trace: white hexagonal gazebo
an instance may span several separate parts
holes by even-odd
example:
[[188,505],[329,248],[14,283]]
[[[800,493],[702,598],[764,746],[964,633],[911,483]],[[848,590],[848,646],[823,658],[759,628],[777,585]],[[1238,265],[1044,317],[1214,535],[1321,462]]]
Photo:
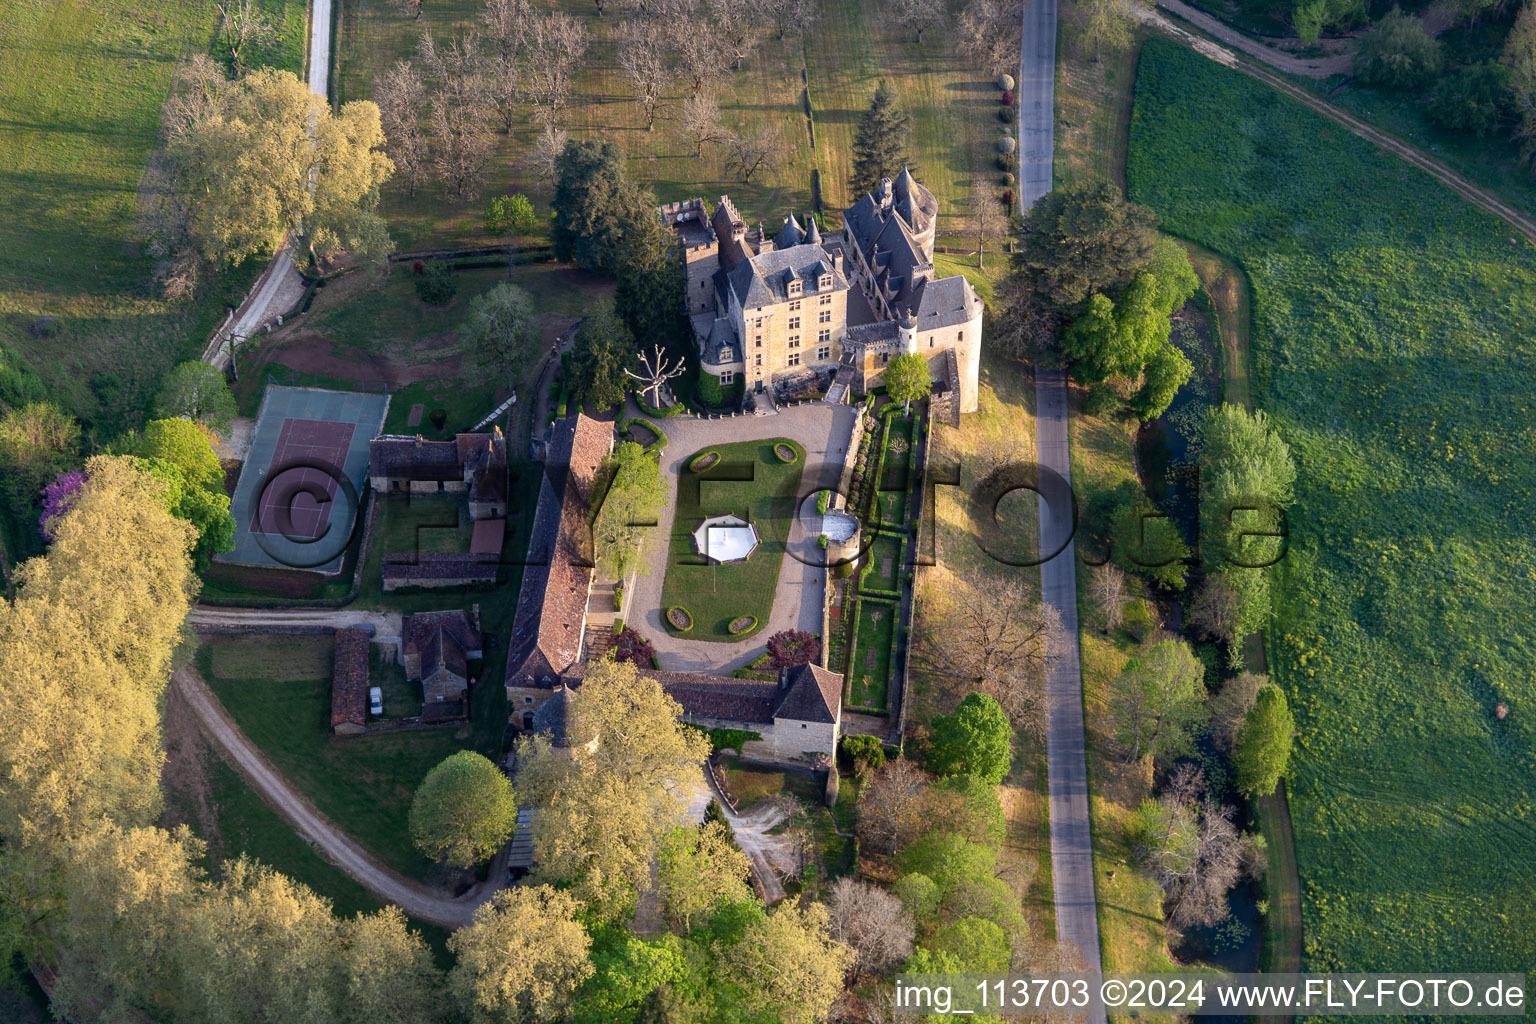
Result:
[[693,533],[696,550],[712,562],[719,564],[738,562],[746,560],[759,543],[759,536],[753,524],[734,514],[726,514],[705,518]]

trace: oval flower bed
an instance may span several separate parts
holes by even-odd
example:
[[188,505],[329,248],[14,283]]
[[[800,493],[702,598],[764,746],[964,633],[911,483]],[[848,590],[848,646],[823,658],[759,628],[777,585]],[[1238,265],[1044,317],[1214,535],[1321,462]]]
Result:
[[798,456],[794,449],[787,444],[779,443],[774,446],[774,453],[781,463],[792,464],[798,461]]
[[742,615],[731,620],[727,627],[728,632],[733,635],[740,635],[748,632],[755,628],[757,624],[757,620],[755,616],[747,615]]
[[669,626],[678,631],[685,632],[692,629],[694,623],[690,613],[684,608],[680,606],[674,606],[667,609],[666,615]]
[[688,466],[691,472],[699,473],[709,470],[719,463],[720,457],[718,453],[713,451],[706,451],[694,457]]

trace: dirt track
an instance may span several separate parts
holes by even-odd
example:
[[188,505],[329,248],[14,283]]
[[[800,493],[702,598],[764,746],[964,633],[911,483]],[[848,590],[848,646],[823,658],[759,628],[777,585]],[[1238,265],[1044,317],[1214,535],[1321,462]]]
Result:
[[490,897],[505,872],[504,852],[493,859],[488,881],[479,884],[457,899],[410,880],[389,868],[339,828],[291,785],[243,734],[204,683],[190,668],[173,673],[169,699],[183,701],[215,748],[241,773],[258,794],[325,858],[386,902],[400,906],[408,916],[452,930],[470,924],[475,908]]

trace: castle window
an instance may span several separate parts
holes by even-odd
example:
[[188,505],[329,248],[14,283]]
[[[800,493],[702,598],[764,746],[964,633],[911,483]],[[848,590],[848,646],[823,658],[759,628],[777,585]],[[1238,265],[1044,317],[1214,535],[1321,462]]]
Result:
[[930,350],[935,346],[935,338],[932,336],[930,336]]
[[820,297],[819,301],[819,305],[826,306],[831,304],[832,300],[832,295],[825,295]]
[[830,340],[830,329],[821,329],[818,334],[818,342],[826,342]]
[[831,310],[827,309],[824,309],[819,312],[818,322],[823,323],[828,323],[831,319]]
[[802,290],[802,285],[799,280],[795,280],[788,283],[787,293],[790,295],[800,295]]
[[755,366],[761,367],[762,363],[762,357],[760,354],[755,357]]
[[790,366],[798,366],[800,363],[800,353],[796,351],[789,354],[787,360],[787,364]]
[[755,338],[755,347],[760,348],[762,347],[762,336],[758,334]]
[[964,331],[962,330],[957,333],[957,343],[964,343]]
[[889,363],[890,359],[890,353],[886,352],[881,354],[881,361],[882,365]]
[[792,312],[796,312],[800,310],[801,306],[801,302],[797,300],[789,303],[789,310]]
[[734,377],[733,371],[724,371],[719,376],[719,383],[722,385],[727,385],[733,383]]
[[830,356],[830,350],[829,346],[822,346],[817,349],[816,356],[817,360],[823,362],[828,360]]
[[819,278],[818,288],[823,289],[827,289],[832,287],[832,279],[831,275],[822,275],[820,279]]
[[789,317],[787,328],[794,331],[800,327],[800,316]]
[[797,333],[796,335],[789,335],[788,344],[790,348],[798,348],[800,344],[800,337]]

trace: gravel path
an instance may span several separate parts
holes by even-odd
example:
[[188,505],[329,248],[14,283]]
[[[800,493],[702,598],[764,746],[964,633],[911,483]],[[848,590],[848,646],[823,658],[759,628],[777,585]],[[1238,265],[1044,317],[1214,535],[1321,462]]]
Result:
[[190,613],[188,620],[194,627],[209,632],[218,632],[222,629],[235,630],[266,627],[310,627],[336,629],[373,626],[375,642],[398,642],[402,634],[402,616],[398,613],[344,610],[274,609],[253,609],[198,606]]
[[478,884],[456,899],[399,875],[349,836],[297,791],[244,735],[205,684],[190,668],[173,673],[169,699],[183,701],[215,748],[244,776],[255,791],[327,860],[386,902],[398,905],[410,917],[452,930],[470,924],[475,908],[490,897],[505,874],[505,849],[493,859],[487,881]]
[[771,905],[787,897],[781,878],[794,871],[794,854],[785,838],[767,833],[786,817],[785,809],[771,804],[745,815],[732,811],[715,786],[706,765],[704,772],[705,783],[695,790],[689,806],[689,818],[695,822],[702,822],[710,800],[718,799],[734,834],[738,846],[748,856],[753,872],[762,884],[767,903]]
[[[782,413],[711,420],[689,415],[657,421],[670,440],[660,460],[672,497],[662,511],[647,547],[648,575],[637,576],[625,603],[625,622],[637,626],[655,648],[662,669],[727,674],[765,653],[767,637],[786,628],[821,633],[824,574],[814,542],[820,523],[810,530],[803,520],[808,501],[811,518],[815,518],[814,491],[837,485],[851,440],[855,414],[849,406],[816,403],[789,408]],[[688,458],[704,447],[784,436],[803,444],[808,457],[801,483],[802,511],[790,528],[789,547],[805,559],[784,556],[769,622],[751,640],[738,643],[691,641],[670,636],[663,624],[661,598],[676,507],[676,481]]]

